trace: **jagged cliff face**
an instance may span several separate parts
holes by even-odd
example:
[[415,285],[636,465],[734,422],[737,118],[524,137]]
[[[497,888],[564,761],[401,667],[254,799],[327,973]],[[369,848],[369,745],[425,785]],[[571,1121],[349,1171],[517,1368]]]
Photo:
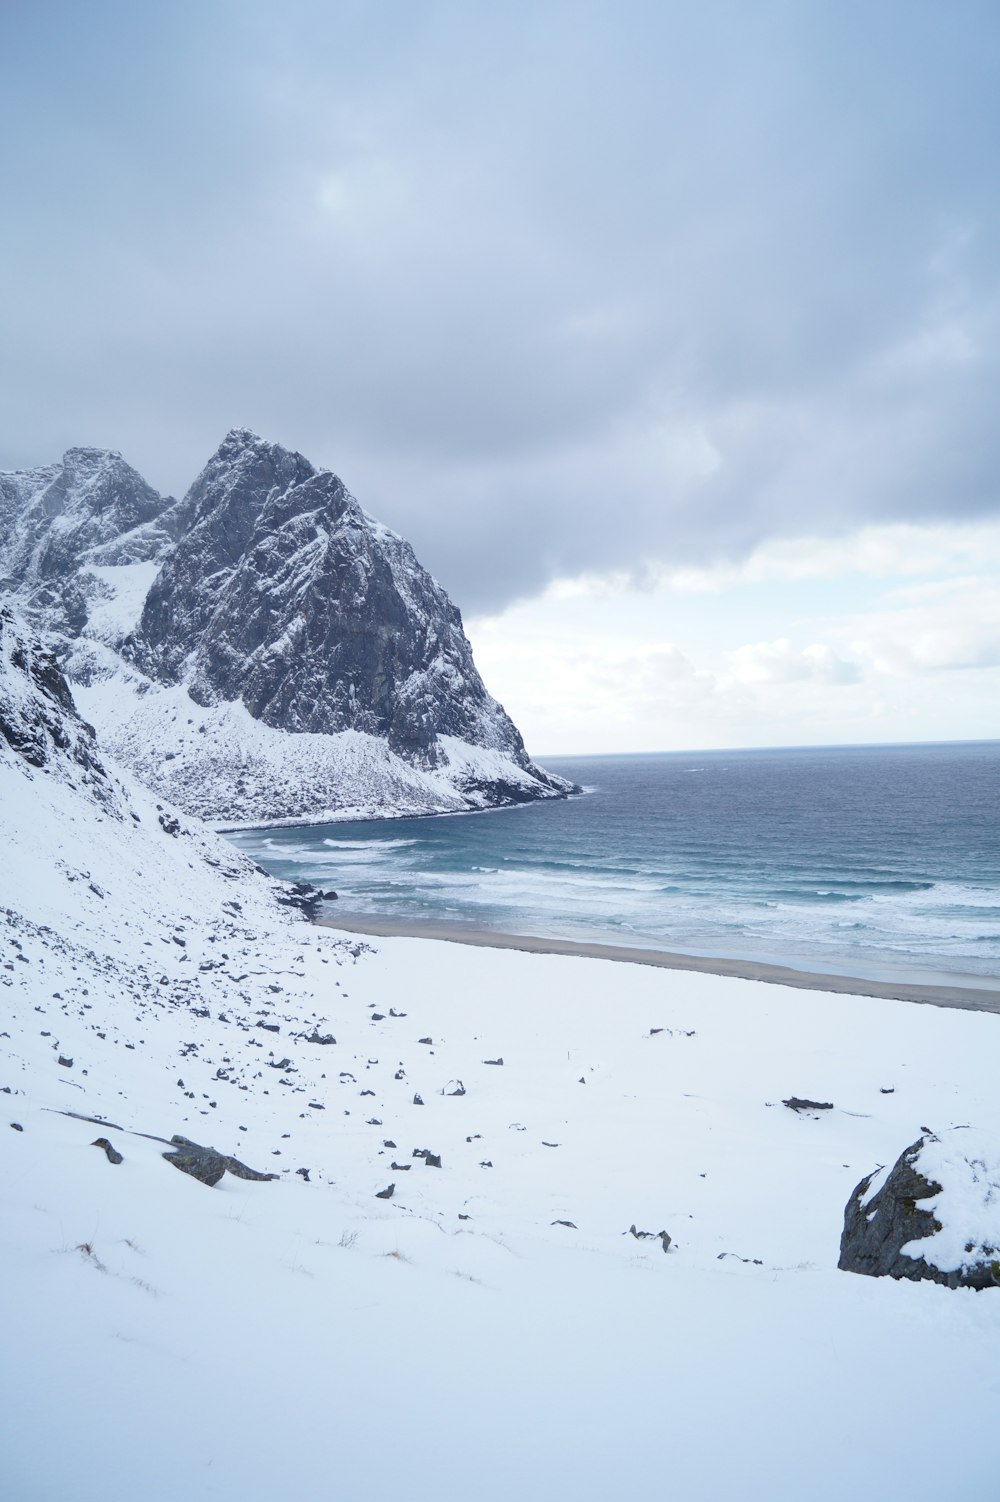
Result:
[[[182,502],[160,497],[117,454],[72,449],[60,465],[0,478],[0,577],[59,644],[77,693],[94,692],[86,707],[112,749],[169,796],[200,814],[243,822],[334,813],[440,811],[563,795],[569,786],[531,764],[517,728],[481,682],[457,609],[402,539],[367,516],[337,476],[243,429],[231,431]],[[286,748],[291,780],[281,786],[281,737],[309,737]],[[233,705],[260,728],[243,730]],[[200,742],[185,733],[197,720]]]
[[108,812],[118,814],[115,791],[98,752],[93,728],[79,717],[72,695],[53,653],[43,646],[8,607],[0,607],[0,760],[10,761],[29,778],[36,769],[85,792]]
[[437,765],[440,733],[504,752],[528,766],[520,734],[482,684],[457,610],[404,541],[368,517],[335,474],[315,472],[305,460],[245,433],[232,433],[213,458],[188,497],[194,519],[154,582],[128,653],[142,670],[167,682],[185,681],[195,702],[205,707],[241,699],[253,717],[277,729],[331,734],[351,729],[386,738],[394,751],[422,765]]

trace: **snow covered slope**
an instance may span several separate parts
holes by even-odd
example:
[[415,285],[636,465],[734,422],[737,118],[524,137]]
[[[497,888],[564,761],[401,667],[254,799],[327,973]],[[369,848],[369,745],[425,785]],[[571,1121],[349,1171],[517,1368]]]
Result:
[[[891,1160],[920,1130],[969,1124],[967,1156],[989,1160],[1000,1122],[995,1081],[996,1016],[801,992],[717,977],[403,939],[351,945],[276,906],[273,885],[223,843],[122,776],[77,718],[49,658],[6,617],[0,666],[0,1152],[0,1394],[3,1494],[14,1502],[272,1502],[276,1498],[599,1501],[662,1489],[685,1501],[838,1502],[857,1491],[914,1502],[994,1497],[1000,1457],[995,1411],[1000,1294],[849,1276],[836,1268],[843,1207],[860,1176]],[[163,1160],[175,1134],[218,1149],[277,1181],[200,1183]],[[824,1112],[796,1113],[780,1103],[794,1093],[834,1104]]]
[[566,794],[572,786],[532,764],[517,729],[482,684],[457,610],[403,540],[367,516],[335,475],[243,429],[231,431],[181,503],[160,498],[115,454],[73,449],[59,466],[0,478],[0,576],[34,622],[51,635],[82,705],[109,747],[151,786],[201,816],[226,824],[467,810]]

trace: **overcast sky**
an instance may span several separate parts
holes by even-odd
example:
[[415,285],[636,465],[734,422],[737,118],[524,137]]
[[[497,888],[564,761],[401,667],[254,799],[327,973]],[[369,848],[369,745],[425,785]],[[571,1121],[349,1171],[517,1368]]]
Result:
[[117,447],[160,490],[181,494],[230,426],[244,424],[337,470],[369,510],[404,533],[464,611],[484,675],[539,752],[1000,735],[1000,432],[997,367],[1000,356],[1000,7],[992,0],[725,0],[421,4],[418,0],[7,1],[0,9],[0,469],[48,462],[73,443]]

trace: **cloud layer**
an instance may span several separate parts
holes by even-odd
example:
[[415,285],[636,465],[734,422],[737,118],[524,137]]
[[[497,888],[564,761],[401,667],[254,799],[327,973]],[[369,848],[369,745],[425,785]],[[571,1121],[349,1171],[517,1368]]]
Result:
[[702,3],[382,4],[213,0],[142,8],[101,0],[88,7],[42,1],[5,10],[0,27],[7,77],[0,105],[6,220],[0,248],[3,299],[0,467],[46,461],[77,441],[118,447],[161,489],[182,489],[232,423],[247,423],[337,469],[370,510],[405,533],[465,609],[488,610],[539,592],[552,578],[616,570],[640,581],[668,570],[738,563],[763,542],[808,534],[842,536],[867,523],[983,517],[997,512],[1000,199],[995,191],[1000,19],[994,4],[711,0]]

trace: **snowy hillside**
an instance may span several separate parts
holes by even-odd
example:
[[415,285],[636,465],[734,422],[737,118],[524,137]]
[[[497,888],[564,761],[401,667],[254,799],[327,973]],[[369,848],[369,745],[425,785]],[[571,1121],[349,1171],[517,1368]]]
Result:
[[[302,1496],[383,1502],[400,1497],[601,1501],[663,1487],[684,1500],[839,1501],[857,1488],[913,1502],[991,1498],[1000,1461],[994,1397],[1000,1294],[838,1272],[843,1211],[856,1186],[929,1127],[950,1133],[926,1170],[946,1184],[956,1161],[965,1177],[932,1204],[944,1230],[931,1251],[942,1267],[973,1238],[996,1245],[995,1015],[790,990],[719,977],[404,939],[351,944],[275,903],[275,886],[226,845],[121,775],[77,718],[51,661],[7,616],[0,655],[0,1101],[3,1494],[19,1502],[232,1502]],[[275,1179],[256,1183],[228,1172],[211,1188],[165,1160],[179,1135]],[[789,1109],[795,1095],[824,1103],[824,1109]]]
[[0,478],[0,577],[20,608],[53,640],[83,709],[115,754],[162,794],[202,816],[224,824],[468,810],[567,794],[571,786],[532,764],[514,724],[483,687],[457,609],[401,539],[366,515],[335,475],[243,429],[231,432],[181,503],[161,498],[119,457],[99,450],[71,450],[60,465]]

